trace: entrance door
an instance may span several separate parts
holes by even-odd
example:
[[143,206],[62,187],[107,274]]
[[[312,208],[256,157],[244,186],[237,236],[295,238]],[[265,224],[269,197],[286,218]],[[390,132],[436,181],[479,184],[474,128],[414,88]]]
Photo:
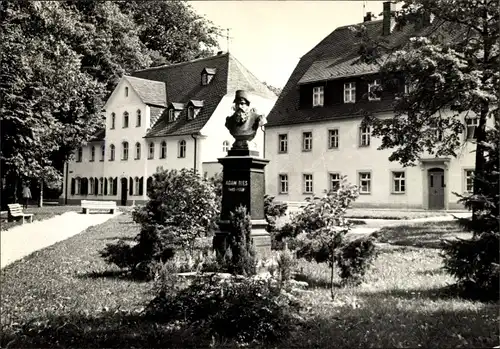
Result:
[[444,209],[444,194],[445,186],[444,169],[434,168],[428,171],[428,184],[429,202],[428,206],[430,210],[439,210]]
[[126,206],[127,202],[127,193],[128,188],[127,183],[127,178],[121,178],[121,204],[122,206]]

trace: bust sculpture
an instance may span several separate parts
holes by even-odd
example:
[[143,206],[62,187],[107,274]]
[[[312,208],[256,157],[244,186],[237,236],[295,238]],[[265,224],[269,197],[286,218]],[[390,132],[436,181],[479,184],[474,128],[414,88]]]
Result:
[[239,90],[235,92],[234,107],[234,114],[226,118],[225,126],[236,140],[233,145],[233,149],[248,149],[248,141],[253,140],[257,132],[258,128],[264,124],[264,116],[258,114],[254,108],[250,108],[250,101],[247,92],[243,90]]

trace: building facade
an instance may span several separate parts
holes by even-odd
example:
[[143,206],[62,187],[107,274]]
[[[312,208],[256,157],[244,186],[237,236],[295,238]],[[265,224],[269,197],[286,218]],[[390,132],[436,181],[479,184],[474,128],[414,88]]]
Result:
[[[135,72],[129,76],[123,76],[104,106],[105,128],[97,133],[93,140],[75,151],[75,159],[66,164],[60,203],[79,204],[81,200],[97,200],[116,201],[120,206],[144,202],[147,198],[147,189],[153,174],[159,169],[174,169],[191,168],[210,178],[222,169],[217,159],[226,155],[234,140],[224,125],[226,117],[232,114],[232,106],[236,90],[243,89],[249,93],[251,106],[266,116],[278,97],[273,93],[230,54],[226,53],[212,57],[188,62],[152,68]],[[259,130],[252,146],[263,155],[264,137],[263,130]]]
[[[409,89],[403,78],[390,90],[380,90],[381,83],[378,63],[369,64],[359,61],[359,39],[350,27],[339,27],[301,58],[269,116],[266,128],[266,158],[270,160],[266,174],[267,192],[290,205],[303,203],[306,198],[334,189],[342,176],[347,176],[348,181],[358,186],[360,194],[354,206],[371,207],[438,210],[463,208],[455,193],[471,192],[475,155],[474,130],[478,120],[470,116],[462,118],[466,131],[463,135],[463,145],[456,157],[435,157],[424,153],[414,167],[403,167],[397,162],[388,161],[392,150],[377,150],[382,142],[371,135],[371,129],[361,123],[367,112],[381,118],[393,117],[393,101]],[[393,3],[385,2],[382,20],[372,21],[368,14],[364,24],[369,35],[382,37],[388,46],[399,47],[418,32],[423,35],[433,27],[429,17],[418,27],[410,25],[400,28],[395,27]]]

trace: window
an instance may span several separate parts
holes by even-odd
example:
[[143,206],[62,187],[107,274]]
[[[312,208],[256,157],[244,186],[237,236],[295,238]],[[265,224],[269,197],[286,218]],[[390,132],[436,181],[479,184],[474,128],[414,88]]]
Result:
[[125,97],[128,97],[129,91],[128,87],[125,87]]
[[136,127],[140,127],[141,125],[141,111],[139,110],[137,110],[136,121]]
[[339,134],[338,129],[330,129],[332,130],[328,130],[328,145],[329,149],[334,149],[339,147]]
[[101,195],[104,193],[104,180],[102,177],[99,179],[99,183],[98,194]]
[[288,175],[286,174],[280,174],[279,177],[279,192],[280,194],[284,194],[288,193]]
[[185,158],[186,156],[186,141],[184,140],[180,140],[178,144],[178,157],[181,158]]
[[359,190],[360,194],[370,194],[371,192],[371,173],[369,172],[359,172]]
[[339,189],[341,181],[341,177],[340,173],[331,173],[329,174],[330,182],[330,191],[335,191]]
[[109,177],[111,178],[108,178],[108,195],[113,195],[114,189],[114,182],[113,178]]
[[134,182],[135,184],[134,189],[134,193],[135,195],[139,195],[140,191],[140,179],[137,177],[135,177]]
[[175,120],[175,112],[173,108],[172,108],[168,110],[168,121],[171,122]]
[[76,185],[76,189],[75,193],[76,195],[80,195],[81,194],[82,186],[82,182],[81,178],[77,177],[75,181]]
[[94,178],[91,177],[89,180],[89,193],[92,194],[94,193],[95,189]]
[[344,86],[344,103],[354,103],[356,98],[356,89],[354,81],[349,83],[345,83]]
[[230,142],[226,140],[226,141],[223,142],[222,149],[223,152],[226,153],[228,152],[230,144]]
[[90,150],[90,160],[91,162],[95,161],[95,146],[92,146]]
[[115,127],[116,119],[116,115],[113,111],[113,113],[111,113],[111,127],[109,128],[114,129]]
[[160,151],[160,159],[165,159],[167,154],[167,145],[165,141],[163,141],[161,142]]
[[323,106],[324,102],[324,87],[322,86],[318,87],[314,87],[313,90],[313,107],[319,106]]
[[154,154],[155,148],[154,142],[152,142],[149,144],[148,153],[148,159],[152,159],[154,158]]
[[129,145],[128,142],[123,142],[122,145],[122,160],[128,160]]
[[202,73],[202,85],[208,85],[208,74],[204,73],[203,75]]
[[380,100],[380,89],[381,83],[379,79],[377,79],[370,83],[368,85],[368,99],[371,101],[376,101]]
[[115,147],[112,143],[110,146],[110,156],[109,161],[114,161],[115,159]]
[[135,146],[135,159],[137,160],[141,158],[141,145],[140,143],[136,143]]
[[105,155],[105,145],[101,145],[101,157],[100,161],[104,161]]
[[287,134],[279,134],[278,138],[279,140],[279,148],[278,152],[281,153],[287,153],[288,143],[288,139]]
[[76,160],[78,162],[82,162],[83,154],[83,149],[84,148],[80,147],[77,149],[77,153]]
[[473,177],[474,175],[474,171],[469,169],[466,169],[464,175],[465,173],[465,191],[472,194],[474,186],[474,181]]
[[194,108],[193,106],[189,106],[187,111],[188,113],[188,119],[194,119]]
[[128,128],[129,124],[129,116],[128,112],[124,112],[123,115],[123,128]]
[[303,175],[304,193],[308,194],[312,194],[313,192],[313,175],[311,174],[305,174]]
[[305,151],[311,151],[312,149],[312,132],[303,132],[303,137],[302,150]]
[[393,181],[392,189],[393,193],[405,193],[406,186],[405,183],[405,173],[401,171],[396,171],[398,172],[392,172],[392,183]]
[[359,146],[366,147],[370,145],[370,135],[371,131],[369,126],[361,126],[360,129],[360,139]]
[[467,118],[465,119],[466,125],[466,138],[467,140],[476,139],[476,135],[475,135],[477,127],[478,127],[479,123],[479,119],[477,118]]

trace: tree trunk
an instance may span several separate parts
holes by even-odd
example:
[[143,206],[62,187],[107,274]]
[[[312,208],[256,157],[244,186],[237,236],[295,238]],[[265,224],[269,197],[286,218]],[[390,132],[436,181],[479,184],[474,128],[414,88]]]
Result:
[[43,180],[40,180],[40,191],[38,207],[43,207],[43,189],[44,183],[43,185]]
[[333,251],[331,254],[332,258],[331,256],[330,273],[331,271],[330,280],[330,291],[332,300],[336,299],[335,298],[334,287],[333,279],[334,281],[334,260]]

